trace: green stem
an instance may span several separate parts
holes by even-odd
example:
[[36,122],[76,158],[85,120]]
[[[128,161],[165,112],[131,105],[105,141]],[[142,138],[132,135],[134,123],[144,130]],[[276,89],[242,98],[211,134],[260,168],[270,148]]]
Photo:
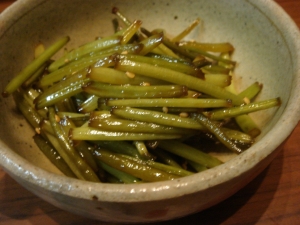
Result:
[[200,68],[203,73],[208,74],[224,74],[229,75],[229,74],[231,70],[220,65],[214,64],[210,64],[212,65],[207,65]]
[[20,92],[17,91],[13,93],[14,100],[18,108],[21,112],[22,114],[29,123],[33,128],[39,128],[40,124],[43,119],[41,115],[37,112],[37,110],[32,107],[28,101],[26,101]]
[[177,141],[160,141],[158,145],[158,146],[164,150],[194,162],[198,163],[207,167],[210,168],[217,166],[222,164],[222,162],[216,158],[195,148],[181,142]]
[[143,181],[153,182],[157,181],[172,180],[181,177],[176,175],[170,174],[152,167],[135,161],[121,156],[113,154],[105,150],[95,150],[94,153],[95,157],[96,157],[103,162],[110,166],[114,168],[132,175],[133,176],[139,178]]
[[147,160],[152,160],[153,158],[153,157],[149,152],[144,142],[145,141],[133,141],[133,144],[136,148],[142,158],[142,159]]
[[116,115],[122,118],[134,120],[151,123],[159,124],[167,126],[184,128],[188,129],[192,129],[203,130],[206,129],[196,121],[194,119],[188,118],[184,118],[176,115],[168,114],[161,112],[157,112],[149,110],[138,109],[132,108],[113,108],[111,112],[114,115]]
[[112,100],[108,100],[106,104],[109,106],[118,106],[139,107],[183,107],[192,108],[190,107],[199,108],[213,108],[226,107],[230,107],[232,106],[230,101],[225,100],[221,99],[203,99],[181,98],[166,98],[160,99],[156,98],[150,99],[143,99],[139,98],[141,99],[130,99]]
[[205,81],[201,79],[197,78],[166,68],[159,67],[151,64],[137,62],[129,60],[119,60],[116,64],[116,69],[124,71],[130,71],[130,72],[147,76],[154,78],[163,80],[177,84],[184,85],[193,90],[199,91],[219,99],[231,99],[234,105],[240,105],[244,103],[242,98],[229,92],[222,88]]
[[141,156],[135,147],[136,146],[134,146],[128,142],[124,141],[96,141],[95,143],[101,148],[102,148],[118,153],[131,156],[137,158],[142,158]]
[[262,85],[257,82],[255,82],[243,91],[238,94],[240,96],[244,98],[247,98],[249,101],[253,99],[262,89]]
[[207,167],[204,166],[198,163],[188,160],[188,162],[192,167],[193,168],[198,172],[201,172],[207,170]]
[[140,133],[147,133],[168,134],[182,134],[180,135],[188,134],[192,134],[197,133],[193,130],[190,130],[181,128],[166,126],[153,123],[142,122],[133,120],[129,120],[117,118],[103,118],[105,119],[98,118],[100,119],[93,117],[95,116],[91,116],[89,124],[89,126],[107,131],[125,132]]
[[161,85],[169,83],[161,80],[137,74],[132,78],[126,75],[126,73],[122,71],[116,70],[112,68],[96,67],[92,67],[90,73],[86,76],[88,77],[92,80],[95,81],[115,85],[119,84],[120,85],[128,84],[133,85],[141,85],[146,84],[157,85]]
[[98,102],[99,98],[97,96],[93,95],[92,95],[88,98],[79,106],[78,111],[78,112],[83,113],[88,113],[92,112],[98,108]]
[[200,114],[198,114],[198,116],[196,118],[197,121],[202,125],[206,127],[208,131],[214,135],[217,139],[229,149],[234,152],[238,154],[239,154],[243,151],[241,149],[236,146],[234,142],[230,140],[220,128],[220,127],[210,120],[204,116]]
[[161,149],[154,148],[151,152],[157,157],[159,161],[163,162],[163,163],[174,167],[181,168],[182,168],[172,156],[172,155],[165,151]]
[[57,82],[61,81],[67,77],[69,77],[74,74],[77,73],[83,72],[88,73],[89,69],[90,66],[95,65],[103,67],[113,66],[114,64],[113,57],[109,54],[100,54],[102,55],[93,56],[84,58],[68,64],[66,66],[54,71],[51,73],[42,77],[38,83],[39,87],[44,88],[52,85],[56,83]]
[[193,21],[190,25],[177,35],[173,38],[172,39],[171,41],[174,42],[178,42],[186,36],[199,24],[200,20],[201,19],[197,19]]
[[143,48],[139,53],[139,55],[145,55],[150,52],[157,47],[162,43],[163,36],[162,32],[161,34],[156,34],[149,37],[141,41],[140,43],[143,44],[144,47]]
[[182,85],[164,85],[154,86],[156,85],[148,86],[143,86],[121,85],[112,85],[101,83],[96,82],[92,82],[83,87],[83,91],[87,92],[87,93],[95,95],[101,98],[128,98],[132,99],[139,98],[172,98],[181,97],[187,95],[187,88]]
[[[188,176],[194,174],[193,172],[186,170],[182,168],[175,167],[161,163],[150,160],[141,160],[136,158],[132,158],[127,156],[123,156],[121,157],[127,158],[140,164],[142,164],[150,166],[156,169],[158,169],[167,173],[172,174],[179,176]],[[117,155],[120,156],[122,155]]]
[[193,51],[197,51],[196,52],[200,50],[202,53],[202,51],[207,52],[215,52],[217,53],[224,52],[226,53],[234,51],[234,47],[229,43],[206,43],[192,42],[188,41],[190,42],[182,42],[181,41],[180,46],[182,46],[186,49]]
[[56,138],[57,138],[58,142],[62,149],[61,150],[60,154],[64,159],[69,166],[70,168],[79,179],[92,181],[97,182],[101,181],[99,179],[88,164],[83,160],[74,148],[70,143],[59,123],[56,120],[55,112],[53,107],[49,107],[49,117],[50,123],[52,127]]
[[255,141],[254,140],[251,135],[245,133],[240,131],[227,128],[223,127],[220,127],[221,131],[231,140],[235,142],[237,142],[245,144],[251,144]]
[[170,139],[174,139],[182,137],[180,136],[182,135],[172,134],[162,134],[142,133],[120,132],[115,132],[105,131],[98,129],[97,129],[90,127],[77,127],[79,128],[74,128],[70,130],[70,136],[72,140],[89,140],[94,141],[105,140],[109,141],[113,140],[117,141],[126,140],[153,140]]
[[139,183],[141,182],[140,179],[137,178],[129,174],[122,171],[116,169],[103,162],[97,158],[97,161],[100,166],[106,171],[110,174],[117,178],[122,182],[126,184],[135,183]]
[[51,64],[48,69],[50,73],[51,72],[52,72],[75,60],[77,60],[88,54],[92,54],[95,52],[110,48],[119,44],[121,43],[122,37],[118,36],[109,36],[111,37],[107,37],[90,42],[86,44],[71,51],[58,59]]
[[52,86],[35,99],[36,108],[39,109],[49,106],[51,106],[58,102],[64,100],[62,99],[68,98],[81,92],[82,92],[82,86],[83,86],[89,82],[89,78],[85,78],[83,75],[79,74],[75,74],[68,79],[62,81]]
[[26,80],[30,77],[44,64],[59,50],[71,39],[69,37],[65,37],[57,41],[43,52],[43,53],[36,58],[27,66],[15,77],[8,83],[4,90],[2,94],[5,97],[17,90]]
[[33,138],[35,143],[44,154],[61,172],[67,176],[75,178],[76,177],[75,175],[69,167],[64,160],[59,154],[56,149],[41,136],[36,134]]
[[257,102],[251,103],[245,105],[229,108],[231,109],[225,109],[215,110],[208,112],[203,112],[203,114],[207,116],[209,119],[214,120],[220,120],[228,118],[235,117],[241,115],[258,111],[267,109],[278,106],[282,103],[281,102],[280,98],[274,98],[276,99],[271,99]]
[[201,71],[190,63],[188,65],[186,62],[184,63],[177,59],[170,59],[169,57],[167,61],[165,58],[159,57],[161,58],[155,57],[144,56],[138,55],[122,55],[118,58],[123,59],[125,59],[140,62],[146,63],[163,67],[178,71],[187,74],[192,75],[197,77],[201,77],[202,75]]
[[223,88],[229,86],[231,84],[232,78],[231,76],[224,74],[206,74],[205,73],[204,78],[206,81],[215,85]]

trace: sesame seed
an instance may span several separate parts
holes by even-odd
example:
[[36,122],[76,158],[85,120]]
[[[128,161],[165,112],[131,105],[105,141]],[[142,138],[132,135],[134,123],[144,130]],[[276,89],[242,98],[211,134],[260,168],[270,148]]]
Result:
[[131,72],[128,71],[125,73],[127,77],[132,78],[136,77],[135,76],[135,74]]
[[60,122],[60,117],[57,115],[55,115],[55,118],[56,122]]
[[182,112],[178,115],[183,118],[187,118],[189,116],[187,112]]
[[243,99],[244,103],[249,104],[250,103],[250,99],[246,97],[244,98]]
[[41,132],[40,128],[35,128],[36,133],[38,134],[42,133]]
[[167,107],[163,107],[162,110],[164,113],[168,113],[168,108]]
[[143,82],[142,85],[143,86],[150,86],[151,84],[147,82]]

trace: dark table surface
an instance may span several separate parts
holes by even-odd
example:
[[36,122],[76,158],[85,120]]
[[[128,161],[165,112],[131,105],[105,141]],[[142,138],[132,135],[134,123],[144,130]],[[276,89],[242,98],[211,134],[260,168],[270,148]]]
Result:
[[[294,131],[285,145],[284,148],[269,166],[255,179],[244,188],[230,198],[211,208],[196,214],[185,217],[180,219],[159,223],[159,225],[189,224],[220,224],[224,225],[241,224],[282,225],[300,225],[300,141],[298,138],[300,135],[300,123]],[[38,225],[75,224],[107,224],[102,222],[94,221],[74,215],[59,209],[40,199],[22,187],[11,178],[4,171],[0,169],[0,225],[16,224],[21,225],[35,224]],[[300,27],[300,0],[276,0],[281,5]],[[0,0],[0,12],[10,5],[13,1]]]

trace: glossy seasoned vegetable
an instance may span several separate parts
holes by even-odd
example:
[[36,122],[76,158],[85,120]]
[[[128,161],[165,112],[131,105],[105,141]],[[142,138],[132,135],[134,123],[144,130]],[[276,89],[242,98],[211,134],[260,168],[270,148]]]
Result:
[[124,24],[124,28],[107,37],[100,38],[67,52],[61,58],[51,59],[53,55],[69,41],[68,37],[60,39],[47,49],[40,45],[36,52],[35,60],[30,64],[6,86],[2,93],[5,98],[12,93],[17,106],[37,133],[33,139],[41,150],[65,175],[92,182],[136,183],[160,181],[188,176],[217,166],[226,162],[210,153],[225,146],[227,154],[237,155],[241,153],[251,146],[261,131],[248,114],[257,111],[280,106],[280,98],[255,101],[256,96],[261,92],[263,86],[256,81],[243,91],[237,94],[232,80],[236,63],[231,57],[235,47],[230,43],[205,43],[185,40],[185,36],[199,23],[199,18],[180,33],[171,38],[166,36],[161,29],[150,31],[142,27],[142,21],[137,20],[132,22],[117,9],[113,7],[113,12]]

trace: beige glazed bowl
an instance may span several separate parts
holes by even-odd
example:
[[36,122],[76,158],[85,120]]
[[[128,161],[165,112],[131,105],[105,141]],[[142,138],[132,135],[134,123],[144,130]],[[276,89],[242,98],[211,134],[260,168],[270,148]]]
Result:
[[255,81],[263,83],[264,87],[259,99],[282,97],[282,107],[253,114],[253,118],[262,128],[262,133],[255,144],[247,151],[219,166],[201,173],[172,181],[127,185],[94,183],[81,181],[63,176],[43,156],[32,141],[33,131],[16,109],[11,97],[0,99],[0,118],[1,122],[0,141],[0,165],[7,173],[23,186],[41,198],[62,209],[94,219],[115,222],[150,222],[167,220],[197,212],[216,204],[238,191],[262,171],[273,159],[298,122],[300,111],[300,35],[296,26],[281,8],[271,0],[245,0],[233,1],[217,0],[213,1],[201,0],[128,1],[120,0],[107,1],[103,0],[71,0],[67,1],[55,0],[19,0],[0,15],[0,61],[1,91],[11,78],[33,59],[33,49],[40,41],[47,46],[60,37],[68,35],[72,38],[67,48],[71,49],[99,36],[105,36],[113,32],[111,8],[116,5],[133,20],[138,19],[143,20],[143,26],[150,29],[159,28],[166,28],[168,33],[175,35],[197,18],[201,18],[203,24],[191,33],[189,37],[206,42],[231,42],[235,47],[234,59],[238,62],[235,80],[241,90]]

